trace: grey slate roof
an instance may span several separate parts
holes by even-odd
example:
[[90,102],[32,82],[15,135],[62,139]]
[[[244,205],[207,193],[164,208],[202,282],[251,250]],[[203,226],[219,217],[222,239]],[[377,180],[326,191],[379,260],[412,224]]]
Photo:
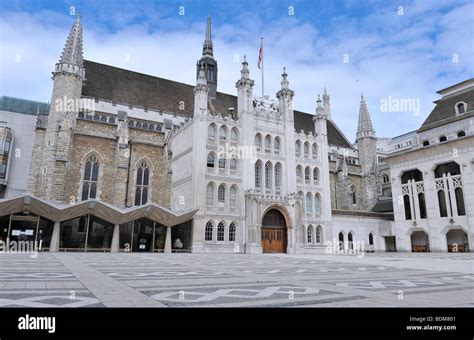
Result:
[[[474,114],[474,90],[472,87],[460,92],[435,101],[436,105],[435,107],[423,123],[418,131],[421,131],[429,129],[455,121],[459,119],[463,119]],[[455,108],[455,104],[461,101],[467,102],[467,108],[466,113],[460,115],[456,115]]]
[[[194,86],[166,79],[140,73],[90,61],[84,59],[84,66],[86,70],[86,79],[82,91],[82,96],[129,106],[144,108],[189,117],[193,115],[194,101]],[[217,91],[216,98],[209,101],[209,111],[214,114],[229,115],[229,108],[237,109],[237,97]],[[314,132],[313,115],[298,111],[294,111],[294,122],[296,131]],[[348,148],[352,147],[332,121],[328,120],[328,144]]]

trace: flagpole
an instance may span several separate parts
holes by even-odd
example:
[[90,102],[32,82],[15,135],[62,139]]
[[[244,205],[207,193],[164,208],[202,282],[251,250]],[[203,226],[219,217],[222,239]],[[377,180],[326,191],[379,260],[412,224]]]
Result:
[[264,60],[263,43],[263,37],[261,37],[261,41],[262,59],[261,75],[262,79],[262,98],[264,98]]

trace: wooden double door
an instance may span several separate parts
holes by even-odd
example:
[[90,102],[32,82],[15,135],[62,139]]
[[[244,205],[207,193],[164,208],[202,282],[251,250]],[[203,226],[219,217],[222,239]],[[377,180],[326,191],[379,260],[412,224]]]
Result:
[[282,253],[286,252],[287,242],[287,232],[286,228],[268,228],[262,227],[261,232],[261,241],[262,251],[265,253]]

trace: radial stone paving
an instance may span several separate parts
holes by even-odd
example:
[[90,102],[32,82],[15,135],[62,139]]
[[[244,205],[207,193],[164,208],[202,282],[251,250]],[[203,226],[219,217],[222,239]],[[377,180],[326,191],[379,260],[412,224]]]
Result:
[[115,254],[93,253],[40,253],[37,258],[18,254],[0,254],[0,307],[247,307],[398,307],[434,306],[445,307],[474,306],[474,254],[442,254],[390,253],[368,254],[362,257],[347,255],[299,255],[277,254],[247,255],[233,254],[229,255],[125,253]]

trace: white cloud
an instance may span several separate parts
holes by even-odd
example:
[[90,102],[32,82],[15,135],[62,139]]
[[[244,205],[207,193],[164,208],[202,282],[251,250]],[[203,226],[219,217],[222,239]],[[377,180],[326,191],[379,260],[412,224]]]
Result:
[[[223,23],[213,27],[214,52],[219,65],[219,91],[235,94],[235,82],[240,75],[240,63],[235,62],[235,55],[247,54],[252,78],[256,80],[255,94],[260,94],[260,73],[256,66],[260,35],[265,35],[265,76],[266,94],[274,95],[279,89],[283,65],[287,68],[291,88],[295,91],[295,108],[314,113],[317,96],[326,85],[330,94],[333,118],[351,141],[355,138],[360,92],[364,92],[378,136],[392,136],[418,128],[433,106],[432,101],[437,99],[436,90],[467,78],[474,68],[469,58],[471,51],[467,47],[472,36],[472,18],[465,14],[472,10],[472,4],[468,3],[453,9],[436,10],[422,2],[405,7],[405,16],[396,16],[396,8],[386,8],[360,19],[341,17],[331,18],[329,27],[319,27],[307,22],[300,22],[297,16],[264,22],[256,13],[239,14],[238,24]],[[181,18],[169,19],[146,6],[139,11],[149,10],[148,20],[139,25],[132,20],[137,15],[131,6],[128,14],[109,16],[113,24],[129,23],[112,32],[99,25],[93,25],[93,19],[83,15],[85,58],[123,68],[192,84],[195,80],[195,64],[201,53],[205,20],[190,23]],[[1,34],[1,94],[45,101],[50,99],[52,86],[51,72],[58,59],[73,19],[65,15],[43,12],[35,14],[17,13],[4,13],[0,16]],[[415,116],[411,113],[380,113],[380,100],[389,96],[421,99],[421,116]],[[153,30],[150,22],[154,12],[161,20],[160,27],[170,27],[166,30]],[[459,53],[459,63],[453,63],[451,59],[452,53]],[[349,53],[350,63],[343,63],[343,53]],[[15,54],[21,54],[21,63],[15,63]],[[126,55],[130,55],[130,61],[126,62]],[[100,10],[102,16],[108,14]]]

